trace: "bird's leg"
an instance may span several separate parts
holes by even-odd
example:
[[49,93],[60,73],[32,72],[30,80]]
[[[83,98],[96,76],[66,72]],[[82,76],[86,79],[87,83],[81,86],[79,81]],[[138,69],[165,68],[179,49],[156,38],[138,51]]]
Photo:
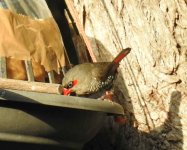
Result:
[[[102,100],[109,101],[107,102],[112,102],[112,104],[114,100],[113,99],[113,95],[114,95],[113,91],[106,91],[104,95],[102,96]],[[119,124],[122,125],[126,124],[127,122],[127,118],[122,115],[118,115],[120,116],[114,116],[114,121]]]
[[113,94],[115,94],[111,91],[106,91],[105,94],[105,99],[112,101],[113,101]]

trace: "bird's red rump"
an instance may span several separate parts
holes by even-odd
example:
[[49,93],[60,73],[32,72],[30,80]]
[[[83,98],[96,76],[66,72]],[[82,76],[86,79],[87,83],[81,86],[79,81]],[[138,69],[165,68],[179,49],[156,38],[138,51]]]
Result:
[[123,49],[118,55],[119,56],[115,56],[117,57],[113,60],[113,62],[118,63],[126,56],[128,55],[131,50],[130,48],[125,48],[127,49]]
[[127,54],[128,53],[123,53],[115,59],[114,62],[119,63]]

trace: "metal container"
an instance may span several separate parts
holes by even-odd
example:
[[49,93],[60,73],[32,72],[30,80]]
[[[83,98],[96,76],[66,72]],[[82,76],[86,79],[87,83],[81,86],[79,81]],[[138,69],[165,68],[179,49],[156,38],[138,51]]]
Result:
[[123,115],[123,108],[119,104],[110,102],[93,99],[60,95],[56,94],[52,94],[32,92],[21,91],[15,90],[0,90],[0,144],[5,147],[9,148],[22,149],[48,149],[81,149],[83,145],[95,136],[101,128],[104,122],[108,115]]

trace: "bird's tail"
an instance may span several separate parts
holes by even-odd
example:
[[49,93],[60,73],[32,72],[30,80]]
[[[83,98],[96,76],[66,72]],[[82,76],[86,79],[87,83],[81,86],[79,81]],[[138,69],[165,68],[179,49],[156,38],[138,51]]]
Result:
[[113,63],[119,64],[120,61],[126,56],[130,53],[131,49],[132,48],[128,48],[124,49],[114,58]]
[[128,55],[131,50],[131,48],[125,48],[127,49],[123,49],[114,59],[108,67],[107,69],[108,69],[107,75],[111,74],[112,75],[116,73],[117,69],[119,66],[120,61],[126,56]]

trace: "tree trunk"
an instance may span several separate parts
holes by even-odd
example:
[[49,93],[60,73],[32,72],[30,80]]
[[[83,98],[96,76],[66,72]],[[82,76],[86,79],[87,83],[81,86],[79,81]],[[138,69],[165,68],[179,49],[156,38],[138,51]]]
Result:
[[94,0],[74,0],[74,5],[78,13],[86,33],[90,40],[95,54],[98,61],[110,61],[122,49],[128,47],[132,48],[131,53],[122,61],[119,74],[115,84],[114,91],[117,93],[116,100],[122,104],[127,115],[128,123],[123,126],[119,126],[115,124],[109,119],[100,134],[97,136],[85,146],[85,149],[110,150],[124,150],[122,149],[137,150],[141,149],[150,150],[160,150],[164,149],[177,150],[187,149],[187,97],[187,6],[187,0],[156,0],[152,1],[148,0],[102,0],[98,1]]

